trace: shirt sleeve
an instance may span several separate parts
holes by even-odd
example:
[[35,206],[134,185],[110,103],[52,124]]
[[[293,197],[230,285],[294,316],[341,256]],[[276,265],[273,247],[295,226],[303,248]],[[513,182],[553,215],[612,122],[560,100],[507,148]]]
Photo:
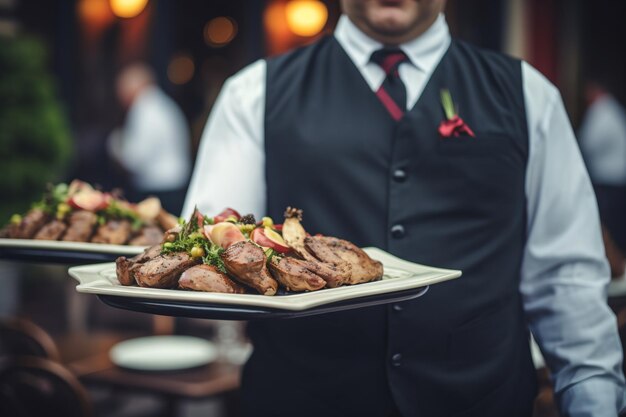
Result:
[[251,213],[258,217],[265,215],[266,205],[265,159],[264,150],[264,122],[266,62],[260,59],[226,81],[210,115],[202,136],[194,170],[183,208],[182,216],[189,217],[195,205],[203,214],[217,214],[227,207],[231,207],[243,214]]
[[522,267],[520,288],[527,317],[532,332],[540,348],[553,377],[557,403],[563,415],[575,417],[616,416],[625,404],[622,368],[622,351],[615,318],[606,302],[606,291],[609,280],[609,271],[604,252],[595,197],[558,90],[531,66],[523,62],[524,93],[526,102],[530,146],[526,183],[527,205],[527,242]]

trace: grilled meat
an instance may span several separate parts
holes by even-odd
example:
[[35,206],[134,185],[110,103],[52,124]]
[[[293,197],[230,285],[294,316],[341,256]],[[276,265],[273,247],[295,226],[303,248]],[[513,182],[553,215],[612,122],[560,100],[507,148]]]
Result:
[[289,247],[293,249],[294,253],[306,261],[308,261],[307,269],[316,274],[321,276],[327,283],[327,287],[334,288],[346,283],[351,278],[351,265],[339,262],[335,265],[322,262],[315,257],[306,249],[304,241],[307,236],[306,232],[301,223],[302,214],[302,210],[294,208],[288,207],[285,213],[285,218],[282,230],[282,234],[283,238]]
[[348,282],[352,275],[352,266],[346,262],[338,265],[334,265],[329,263],[325,263],[314,258],[312,254],[311,256],[312,260],[308,260],[302,261],[303,266],[307,268],[310,271],[318,275],[324,279],[328,288],[334,288],[342,285]]
[[309,251],[319,260],[339,267],[345,268],[345,264],[350,265],[352,273],[347,283],[350,284],[356,284],[380,279],[383,274],[383,268],[382,263],[371,259],[364,251],[352,243],[338,238],[322,236],[316,236],[314,237],[306,237],[304,241],[305,247]]
[[18,226],[19,225],[11,223],[7,225],[0,229],[0,238],[10,238],[14,236]]
[[63,234],[66,230],[67,226],[64,222],[55,219],[47,223],[35,234],[34,239],[41,240],[58,240]]
[[245,288],[232,280],[226,275],[221,272],[211,265],[201,264],[190,268],[183,272],[178,282],[180,288],[185,289],[199,291],[225,293],[245,293]]
[[99,226],[94,237],[90,240],[94,243],[116,244],[120,245],[125,243],[128,239],[131,233],[131,223],[127,220],[109,220],[106,224]]
[[135,284],[135,280],[134,275],[131,271],[137,264],[123,256],[121,256],[116,259],[116,273],[118,280],[120,284],[126,286],[130,286]]
[[69,225],[65,234],[62,239],[63,241],[84,242],[89,242],[91,236],[97,221],[97,216],[95,213],[83,210],[72,212],[69,218]]
[[236,280],[253,288],[263,295],[273,295],[277,292],[278,285],[277,281],[269,274],[266,264],[266,255],[260,247],[249,241],[242,241],[233,244],[224,251],[221,256],[225,266],[229,273],[233,275]]
[[202,258],[193,258],[186,253],[180,252],[179,253],[163,254],[149,260],[137,267],[132,269],[131,274],[132,272],[138,285],[143,287],[164,288],[173,288],[177,286],[178,280],[183,271],[200,262]]
[[135,284],[136,282],[134,274],[135,270],[139,268],[140,265],[160,255],[161,251],[161,245],[155,245],[146,249],[141,253],[129,259],[123,256],[116,258],[116,271],[118,279],[121,285],[129,286]]
[[275,278],[289,291],[313,291],[318,290],[326,286],[326,282],[324,279],[307,268],[307,262],[293,258],[285,257],[281,258],[273,257],[269,264],[269,268]]
[[129,260],[135,263],[144,263],[151,259],[152,259],[160,255],[162,248],[160,244],[156,244],[147,248],[141,253],[137,255]]
[[150,246],[155,245],[161,242],[163,238],[163,231],[159,227],[155,226],[144,226],[140,231],[140,232],[129,241],[129,245],[140,246]]
[[31,209],[23,218],[19,225],[13,230],[11,238],[16,238],[27,239],[32,238],[41,227],[48,221],[49,217],[43,210],[37,209]]

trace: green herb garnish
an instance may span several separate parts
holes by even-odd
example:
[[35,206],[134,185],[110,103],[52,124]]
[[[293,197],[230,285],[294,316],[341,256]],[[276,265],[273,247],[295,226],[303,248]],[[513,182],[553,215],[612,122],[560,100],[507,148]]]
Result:
[[[41,200],[32,204],[32,208],[41,210],[51,215],[54,214],[58,214],[57,210],[61,204],[65,204],[68,198],[68,193],[69,189],[67,184],[61,183],[56,185],[51,184],[47,184],[47,191],[43,195]],[[63,213],[64,216],[67,213]]]
[[201,257],[204,263],[215,267],[223,273],[227,272],[224,264],[220,256],[224,249],[214,244],[209,240],[205,236],[198,225],[199,211],[195,210],[188,222],[183,222],[181,231],[173,242],[167,242],[162,245],[162,253],[167,253],[184,252],[193,257]]

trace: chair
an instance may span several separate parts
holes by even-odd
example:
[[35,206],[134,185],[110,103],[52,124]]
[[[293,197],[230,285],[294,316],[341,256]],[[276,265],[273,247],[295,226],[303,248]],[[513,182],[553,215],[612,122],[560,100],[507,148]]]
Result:
[[7,319],[0,319],[0,358],[6,356],[32,356],[41,358],[45,358],[58,362],[60,358],[58,350],[54,342],[48,334],[42,329],[30,321],[24,319],[12,318]]
[[6,357],[0,360],[0,415],[18,417],[37,417],[41,416],[52,417],[91,417],[93,413],[91,404],[87,393],[79,381],[64,367],[60,364],[47,359],[30,356],[32,357]]

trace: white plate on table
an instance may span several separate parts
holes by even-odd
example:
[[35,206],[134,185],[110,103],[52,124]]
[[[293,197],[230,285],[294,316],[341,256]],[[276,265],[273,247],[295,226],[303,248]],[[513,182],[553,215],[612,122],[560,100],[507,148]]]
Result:
[[110,359],[115,365],[129,369],[145,371],[170,371],[187,369],[202,366],[213,362],[218,356],[217,348],[211,342],[197,337],[171,335],[173,336],[154,336],[131,339],[116,344],[109,352]]
[[328,304],[371,296],[390,294],[420,288],[460,277],[462,271],[431,267],[402,260],[378,248],[363,248],[370,257],[383,263],[384,275],[382,280],[362,284],[323,289],[317,291],[271,296],[252,294],[230,294],[147,288],[132,286],[122,286],[117,279],[114,263],[106,263],[73,267],[69,269],[69,274],[78,281],[77,291],[84,293],[178,302],[221,304],[231,306],[268,308],[292,311],[301,311]]

